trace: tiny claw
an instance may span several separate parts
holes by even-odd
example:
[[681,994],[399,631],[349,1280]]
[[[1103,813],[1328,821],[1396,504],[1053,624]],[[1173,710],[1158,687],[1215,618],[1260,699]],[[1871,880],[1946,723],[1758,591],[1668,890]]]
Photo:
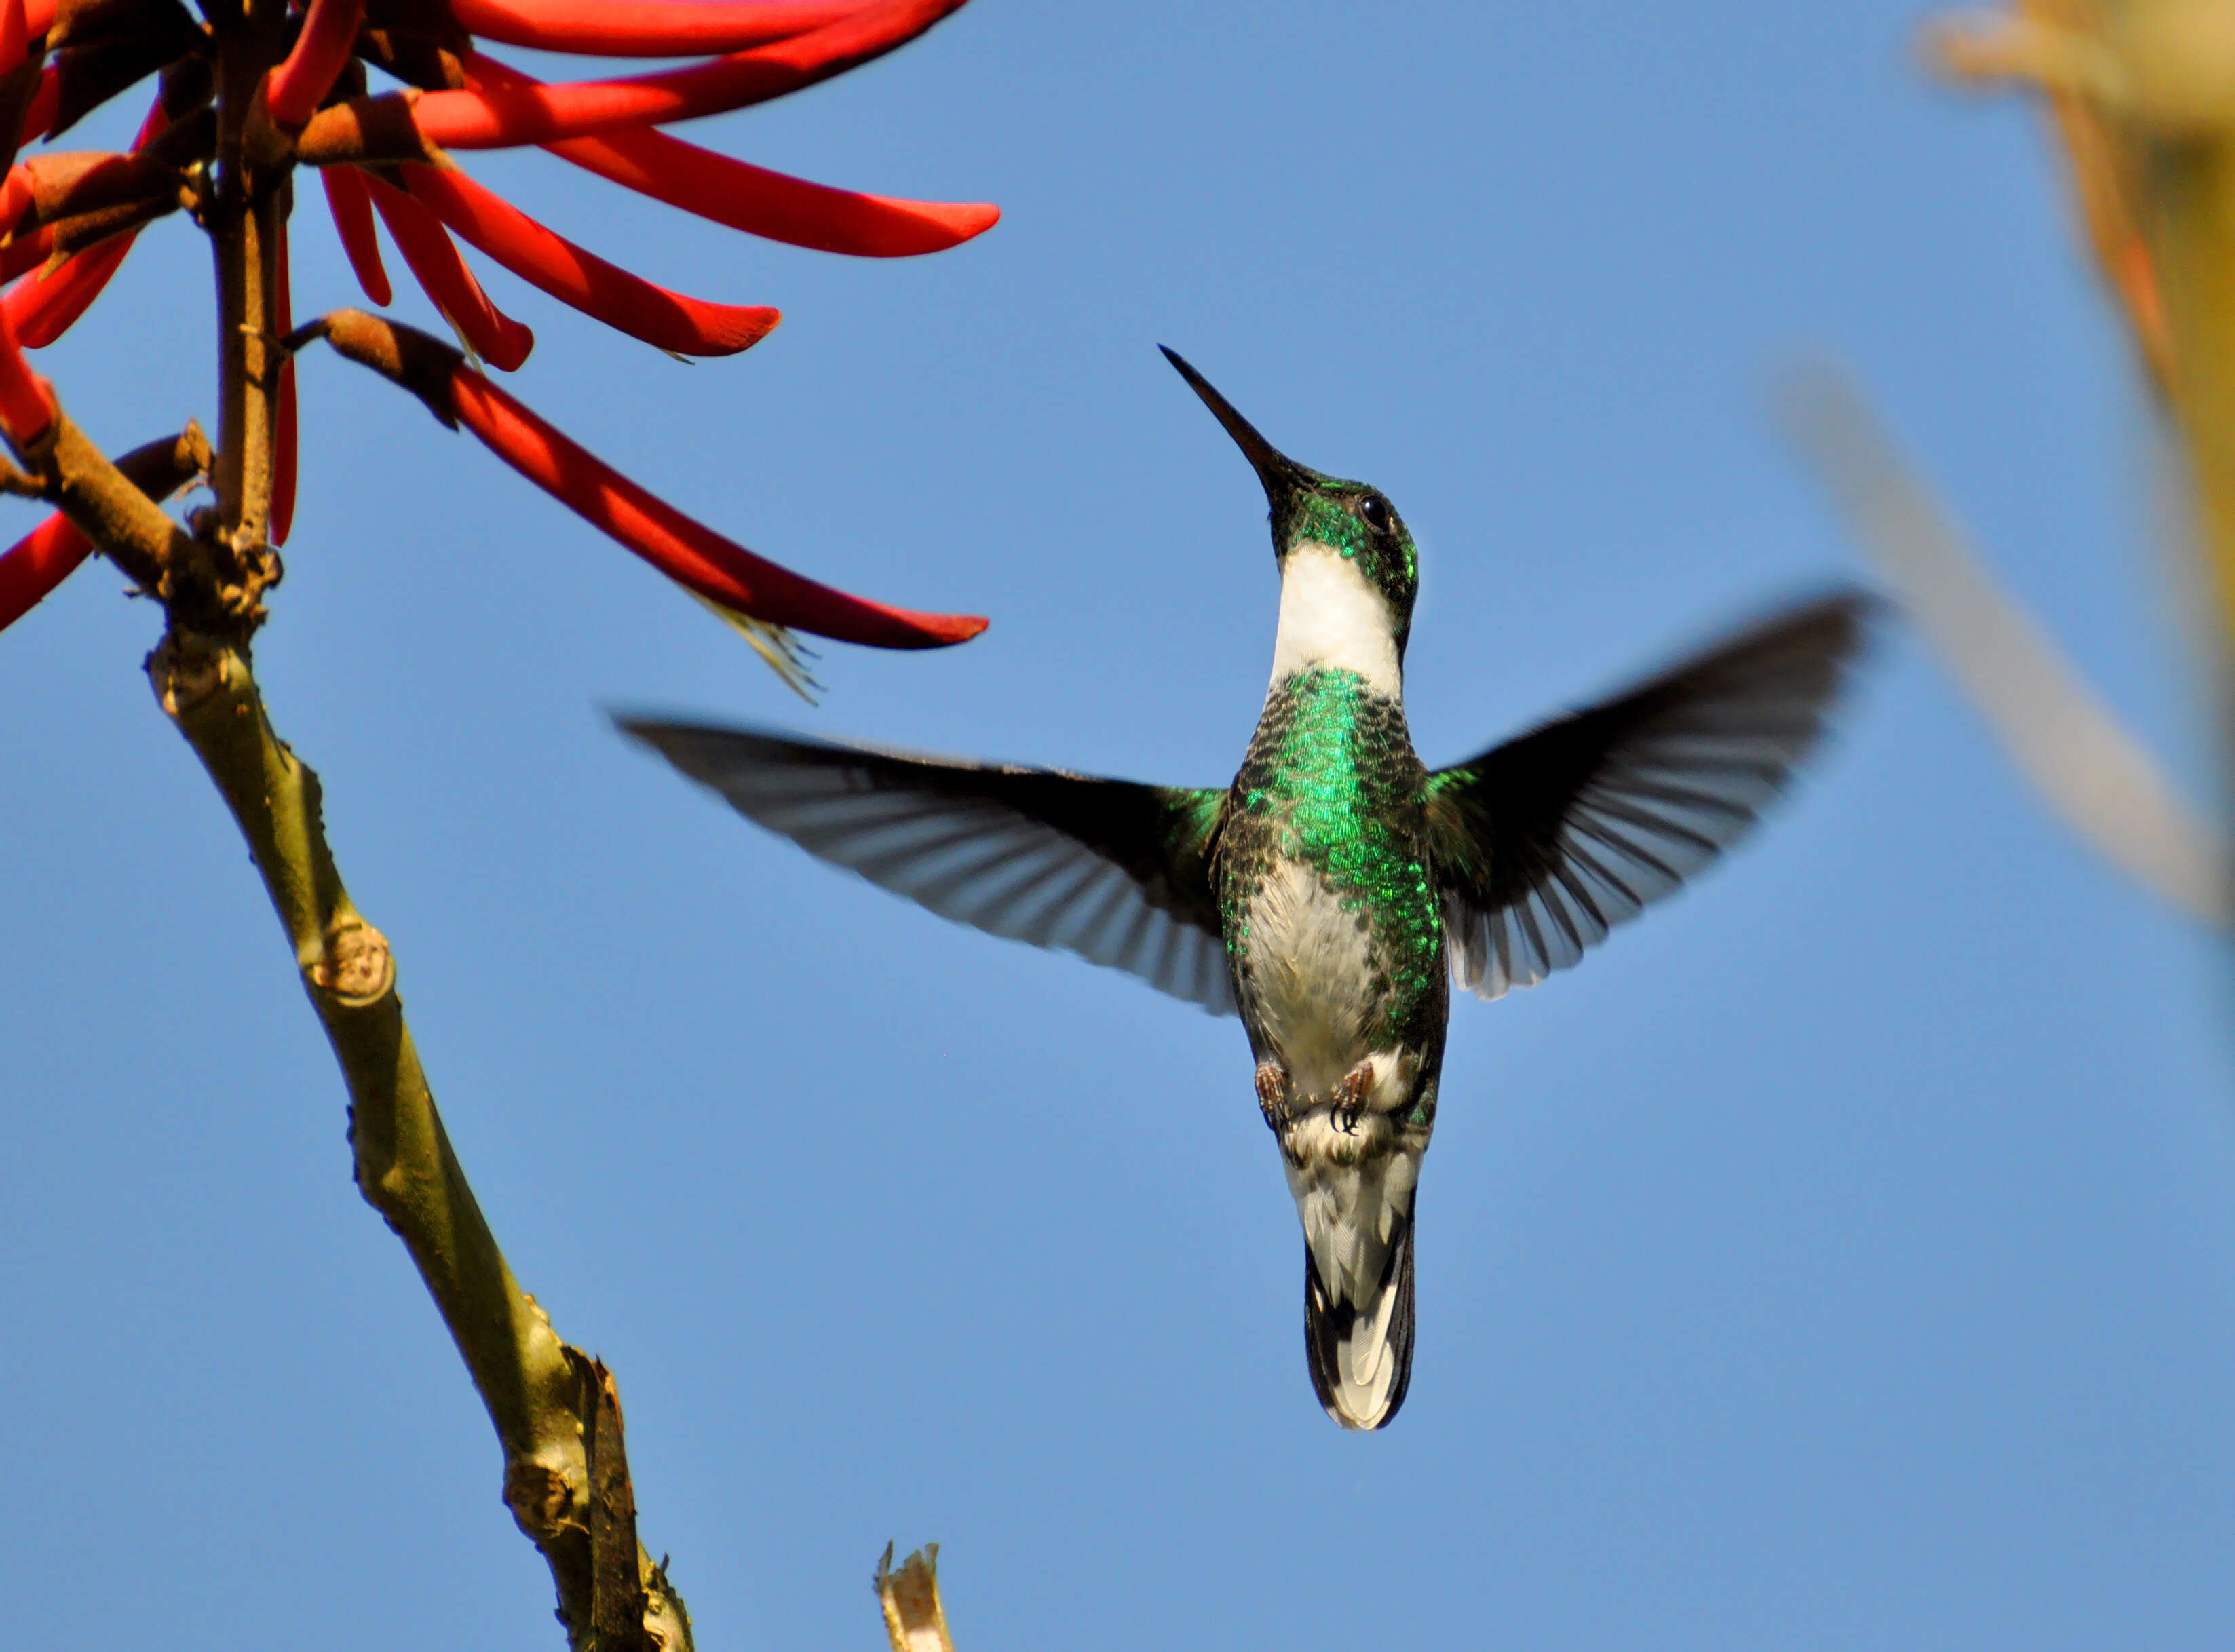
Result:
[[1374,1075],[1372,1062],[1368,1060],[1360,1063],[1347,1073],[1338,1087],[1330,1118],[1334,1128],[1346,1136],[1354,1136],[1366,1109]]
[[1285,1070],[1274,1061],[1260,1063],[1255,1071],[1255,1080],[1258,1098],[1268,1126],[1277,1132],[1287,1124],[1289,1114],[1288,1081]]

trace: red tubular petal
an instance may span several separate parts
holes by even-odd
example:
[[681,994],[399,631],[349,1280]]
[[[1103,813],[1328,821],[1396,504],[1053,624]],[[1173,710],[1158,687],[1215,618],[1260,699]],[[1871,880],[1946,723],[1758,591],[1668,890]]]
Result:
[[0,554],[0,629],[6,629],[37,604],[88,559],[92,549],[90,542],[59,511],[46,519],[29,534]]
[[[52,344],[79,319],[102,292],[134,246],[138,231],[121,234],[75,253],[53,271],[27,274],[0,294],[0,318],[26,348],[40,348]],[[167,126],[159,95],[131,146],[136,151]],[[35,25],[38,0],[33,0]]]
[[499,370],[515,371],[526,360],[534,343],[531,330],[495,309],[456,252],[440,220],[422,203],[369,174],[365,180],[377,208],[409,267],[428,294],[478,354]]
[[99,296],[132,249],[137,235],[126,233],[73,255],[55,270],[29,273],[0,294],[0,315],[26,348],[43,348],[55,342],[75,323]]
[[451,0],[450,12],[468,32],[507,43],[559,51],[613,56],[680,56],[735,52],[827,27],[863,10],[867,0]]
[[32,202],[34,196],[32,175],[28,167],[19,164],[8,170],[4,181],[0,181],[0,233],[10,233]]
[[[546,147],[572,163],[656,200],[750,234],[823,251],[866,257],[913,256],[945,250],[989,228],[1000,216],[995,206],[915,202],[834,189],[739,161],[655,131],[624,129],[598,136],[560,141]],[[468,76],[507,89],[541,84],[533,78],[481,54],[466,57]]]
[[507,267],[550,294],[615,328],[660,348],[695,355],[725,355],[742,351],[766,335],[781,318],[770,307],[723,305],[678,295],[626,272],[555,234],[456,170],[406,164],[401,169],[413,195],[426,203],[450,228]]
[[[27,109],[21,141],[24,145],[49,134],[60,106],[61,80],[57,68],[50,64],[43,70],[40,84]],[[28,0],[25,8],[26,33],[29,38],[42,40],[52,27],[59,0]]]
[[890,648],[938,647],[969,639],[986,628],[982,618],[921,613],[874,603],[814,582],[757,556],[674,508],[607,466],[485,378],[462,369],[450,376],[451,403],[458,419],[508,464],[680,584],[717,602],[762,620],[843,641]]
[[921,202],[841,190],[753,166],[652,131],[620,131],[601,136],[566,141],[549,146],[554,153],[609,180],[721,224],[771,239],[823,251],[865,257],[910,257],[945,250],[990,229],[1001,215],[995,205]]
[[[281,362],[276,399],[273,475],[267,536],[272,545],[284,545],[290,533],[296,503],[298,444],[296,376],[292,355]],[[288,229],[281,224],[277,256],[277,327],[283,338],[292,331],[292,305]]]
[[839,74],[902,45],[958,8],[965,0],[879,0],[839,23],[775,43],[680,69],[618,81],[559,84],[534,88],[440,90],[423,93],[411,106],[417,129],[429,141],[456,149],[547,143],[625,127],[661,124],[728,110],[780,96]]
[[392,301],[392,290],[379,252],[371,199],[363,174],[353,167],[336,166],[318,169],[331,213],[344,249],[363,291],[375,305],[384,307]]
[[61,89],[60,77],[56,69],[50,65],[43,71],[41,82],[27,110],[23,137],[25,144],[47,136],[50,132],[59,110]]
[[13,239],[0,246],[0,281],[10,281],[44,265],[52,255],[53,230],[51,226],[42,226],[29,235]]
[[23,63],[27,56],[29,35],[23,0],[5,0],[0,6],[0,75],[10,75]]
[[351,55],[364,10],[364,0],[310,0],[302,30],[289,56],[268,75],[265,86],[268,110],[273,122],[284,130],[295,131],[309,120]]
[[43,433],[53,423],[56,411],[51,392],[43,379],[30,370],[3,308],[0,308],[0,423],[18,448]]

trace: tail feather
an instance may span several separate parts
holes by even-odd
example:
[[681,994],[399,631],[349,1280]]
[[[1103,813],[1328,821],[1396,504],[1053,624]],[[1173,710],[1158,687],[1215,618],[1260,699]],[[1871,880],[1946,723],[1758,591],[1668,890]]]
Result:
[[1372,1292],[1339,1301],[1327,1288],[1310,1245],[1306,1247],[1306,1341],[1310,1374],[1318,1398],[1331,1418],[1347,1430],[1374,1430],[1386,1426],[1400,1407],[1408,1388],[1414,1341],[1414,1278],[1412,1220],[1408,1212],[1397,1216],[1378,1283]]

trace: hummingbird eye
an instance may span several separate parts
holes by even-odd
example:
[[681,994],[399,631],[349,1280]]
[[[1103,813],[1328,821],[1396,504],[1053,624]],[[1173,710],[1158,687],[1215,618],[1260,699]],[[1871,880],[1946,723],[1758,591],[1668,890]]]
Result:
[[1388,532],[1392,521],[1391,511],[1386,501],[1380,494],[1369,493],[1360,497],[1355,508],[1357,515],[1371,528],[1379,533]]

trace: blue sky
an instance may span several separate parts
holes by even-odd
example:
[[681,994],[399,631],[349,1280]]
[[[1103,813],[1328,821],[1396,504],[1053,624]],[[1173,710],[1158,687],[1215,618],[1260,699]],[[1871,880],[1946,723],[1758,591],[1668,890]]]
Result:
[[[893,59],[691,136],[833,184],[1004,206],[982,241],[929,260],[858,264],[737,238],[529,155],[469,164],[553,226],[676,287],[785,309],[783,327],[745,357],[682,368],[487,272],[540,339],[517,392],[591,448],[753,547],[871,596],[992,616],[983,639],[939,655],[824,651],[825,703],[806,709],[688,600],[359,369],[305,357],[304,498],[258,665],[279,729],[324,777],[331,834],[357,902],[397,945],[405,1000],[454,1140],[521,1281],[619,1376],[646,1541],[673,1563],[707,1647],[875,1645],[868,1574],[885,1542],[941,1541],[949,1615],[966,1644],[2023,1649],[2212,1646],[2235,1629],[2235,1160],[2224,960],[2045,820],[1918,646],[1891,636],[1837,743],[1747,850],[1544,988],[1456,1013],[1419,1218],[1419,1352],[1406,1409],[1386,1435],[1343,1436],[1312,1401],[1300,1346],[1299,1232],[1254,1102],[1242,1033],[1123,978],[948,927],[762,836],[617,738],[602,708],[647,706],[1191,784],[1231,774],[1262,698],[1277,589],[1255,480],[1153,346],[1180,348],[1286,451],[1388,489],[1422,545],[1409,710],[1431,764],[1617,684],[1750,609],[1861,570],[1766,410],[1777,368],[1824,352],[1849,363],[2026,600],[2190,785],[2207,770],[2155,531],[2145,413],[2028,109],[1942,92],[1912,69],[1913,5],[1056,7],[981,0]],[[95,567],[2,637],[0,1321],[10,1482],[0,1545],[26,1645],[555,1645],[546,1574],[500,1505],[497,1448],[416,1277],[349,1183],[342,1089],[234,830],[138,673],[158,620]],[[43,362],[78,421],[112,449],[211,412],[205,252],[177,221],[154,229],[91,318]],[[295,245],[298,313],[355,298],[312,189]]]

